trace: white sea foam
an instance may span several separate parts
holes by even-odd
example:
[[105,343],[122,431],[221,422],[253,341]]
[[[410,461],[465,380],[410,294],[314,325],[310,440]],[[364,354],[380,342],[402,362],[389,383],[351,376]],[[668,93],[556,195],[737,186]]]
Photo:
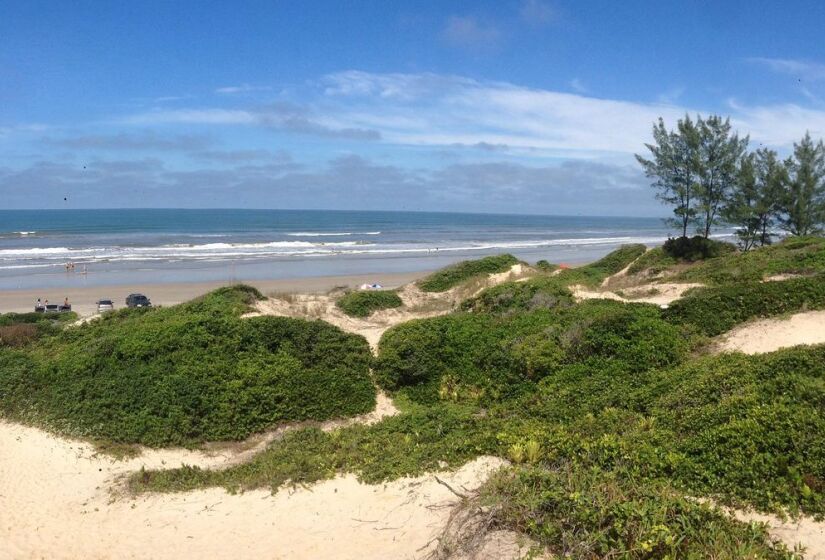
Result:
[[254,243],[232,243],[176,244],[140,247],[106,247],[74,248],[60,247],[5,249],[0,250],[0,269],[15,268],[30,266],[58,266],[68,261],[79,263],[134,261],[192,261],[289,257],[317,257],[337,255],[406,255],[466,252],[526,250],[548,247],[564,247],[616,245],[630,243],[657,243],[663,240],[657,237],[624,237],[602,237],[464,242],[436,246],[417,243],[368,243],[360,240],[333,242],[315,241],[277,241]]
[[377,231],[371,232],[293,232],[285,234],[291,237],[333,237],[342,236],[365,235],[370,235],[372,236],[379,235],[383,232]]

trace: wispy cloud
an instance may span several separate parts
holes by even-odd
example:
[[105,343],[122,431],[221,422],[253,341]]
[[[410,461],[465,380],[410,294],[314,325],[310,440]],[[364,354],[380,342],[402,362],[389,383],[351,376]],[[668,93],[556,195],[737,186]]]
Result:
[[583,82],[578,78],[574,78],[569,82],[570,88],[579,93],[588,93],[589,90]]
[[774,72],[788,75],[808,81],[818,81],[825,80],[825,64],[810,61],[794,59],[753,57],[746,60],[752,63],[763,66]]
[[553,23],[557,21],[558,17],[558,11],[552,6],[546,2],[539,0],[523,0],[519,11],[519,15],[523,21],[531,25],[539,26]]
[[215,93],[224,95],[243,94],[256,92],[271,91],[271,86],[256,86],[245,83],[237,86],[228,86],[220,87],[215,90]]
[[76,149],[115,150],[140,151],[144,150],[171,151],[190,151],[203,149],[211,145],[213,141],[210,137],[203,135],[195,135],[189,134],[164,136],[151,131],[136,133],[123,133],[104,135],[88,135],[57,137],[47,137],[42,140],[48,144],[65,148]]
[[442,38],[448,43],[454,46],[473,49],[483,49],[496,47],[502,38],[502,31],[494,24],[480,21],[472,16],[451,16],[447,20],[441,34]]

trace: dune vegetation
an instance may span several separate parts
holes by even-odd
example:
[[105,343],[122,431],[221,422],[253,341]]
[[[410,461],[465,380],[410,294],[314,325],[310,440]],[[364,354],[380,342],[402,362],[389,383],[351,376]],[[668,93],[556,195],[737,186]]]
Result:
[[376,311],[386,309],[397,308],[402,306],[403,302],[399,296],[395,291],[385,290],[370,290],[368,291],[355,291],[349,292],[342,296],[336,301],[336,305],[346,314],[353,317],[367,317]]
[[[601,300],[574,301],[568,287],[585,279],[592,286],[649,252],[625,248],[600,263],[551,275],[539,271],[531,279],[490,287],[447,315],[402,323],[385,332],[372,365],[375,382],[393,396],[404,412],[370,426],[356,425],[329,433],[312,428],[293,431],[245,464],[217,471],[192,467],[137,473],[130,482],[134,491],[178,491],[220,485],[232,491],[314,481],[353,471],[364,481],[376,482],[462,464],[479,455],[498,455],[513,463],[490,479],[477,494],[465,498],[467,512],[486,512],[482,526],[513,529],[528,535],[555,553],[575,558],[798,558],[798,554],[773,541],[763,527],[738,521],[713,505],[825,516],[825,346],[799,347],[762,355],[704,354],[708,338],[754,317],[770,316],[822,306],[825,281],[821,275],[771,282],[720,281],[694,291],[665,309],[655,305]],[[809,263],[825,255],[825,246],[797,239],[756,250],[670,265],[680,274],[719,262],[719,271],[742,259],[743,267],[783,273],[804,245]]]
[[263,297],[253,288],[238,286],[219,290],[185,304],[167,308],[120,310],[83,325],[44,336],[36,343],[0,349],[0,411],[4,416],[40,425],[62,433],[117,443],[138,443],[152,446],[191,445],[210,440],[237,440],[287,421],[322,420],[367,412],[375,406],[375,391],[369,375],[370,352],[364,339],[323,322],[277,317],[240,318],[254,300]]
[[[825,245],[817,238],[797,238],[742,253],[715,246],[707,258],[651,261],[643,246],[625,246],[593,264],[573,269],[537,267],[527,279],[488,287],[445,315],[405,322],[386,330],[372,358],[363,339],[323,323],[276,317],[240,318],[259,294],[245,287],[222,289],[194,302],[166,309],[120,311],[86,325],[48,334],[33,342],[0,350],[0,410],[6,416],[89,437],[154,445],[189,444],[215,439],[236,439],[285,421],[349,416],[372,409],[376,399],[373,383],[393,397],[401,413],[370,425],[356,424],[325,432],[316,425],[294,428],[246,462],[218,470],[191,466],[135,472],[128,483],[134,492],[171,492],[218,486],[235,491],[315,482],[348,471],[372,483],[461,465],[481,455],[496,455],[511,462],[461,503],[468,516],[485,515],[478,527],[512,529],[528,535],[555,554],[576,558],[800,558],[773,540],[762,526],[739,522],[716,505],[825,517],[825,346],[797,347],[759,355],[708,353],[710,338],[752,319],[825,307],[825,281],[819,268]],[[660,264],[663,276],[709,280],[669,306],[598,299],[575,301],[570,287],[580,284],[596,287],[610,276],[643,259]],[[473,280],[479,269],[430,276],[452,286]],[[763,283],[770,274],[814,274]],[[643,267],[635,279],[641,286],[650,280]]]
[[509,254],[502,254],[474,260],[463,261],[444,268],[426,277],[418,282],[419,288],[426,292],[443,292],[475,277],[489,274],[505,272],[520,262],[517,258]]

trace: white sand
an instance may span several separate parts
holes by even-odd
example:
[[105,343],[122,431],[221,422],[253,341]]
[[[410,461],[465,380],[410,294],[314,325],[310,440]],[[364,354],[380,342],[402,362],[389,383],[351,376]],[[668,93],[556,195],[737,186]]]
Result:
[[749,354],[756,354],[770,352],[793,346],[825,343],[825,311],[813,311],[795,314],[786,318],[774,318],[764,319],[742,325],[721,336],[716,347],[719,351],[737,351]]
[[[135,499],[113,498],[109,491],[119,477],[144,465],[155,466],[163,459],[169,467],[190,460],[190,456],[173,457],[172,452],[120,462],[97,456],[89,444],[57,438],[36,429],[0,421],[0,558],[156,558],[313,558],[365,559],[372,558],[420,558],[432,547],[457,498],[430,475],[375,486],[360,484],[353,475],[344,476],[303,489],[283,490],[274,495],[264,489],[231,496],[220,488],[177,494],[149,494]],[[473,489],[504,462],[493,458],[479,458],[455,472],[438,476],[454,487]]]
[[753,521],[767,524],[769,533],[775,538],[781,541],[792,550],[799,544],[806,548],[805,560],[825,560],[825,523],[817,522],[810,518],[801,518],[797,520],[788,519],[784,521],[775,516],[750,512],[736,511],[734,517],[747,523]]
[[686,291],[692,288],[701,287],[703,284],[689,283],[656,283],[622,289],[623,296],[608,290],[590,290],[578,285],[571,287],[574,297],[579,301],[587,299],[609,299],[626,302],[640,302],[660,305],[669,304],[681,298]]

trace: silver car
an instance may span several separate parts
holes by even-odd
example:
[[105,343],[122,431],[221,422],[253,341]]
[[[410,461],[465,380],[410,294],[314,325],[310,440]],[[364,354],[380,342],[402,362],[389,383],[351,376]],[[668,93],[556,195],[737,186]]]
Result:
[[114,305],[112,300],[106,299],[102,299],[97,301],[97,309],[99,313],[105,312],[106,311],[110,311],[114,310]]

